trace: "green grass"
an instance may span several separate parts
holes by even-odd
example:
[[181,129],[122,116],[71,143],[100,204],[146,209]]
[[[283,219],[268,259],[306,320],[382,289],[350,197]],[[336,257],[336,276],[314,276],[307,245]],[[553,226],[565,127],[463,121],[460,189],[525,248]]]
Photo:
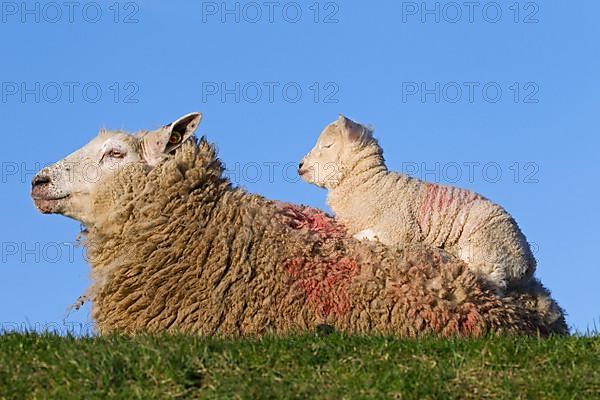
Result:
[[0,398],[13,399],[25,398],[86,399],[111,397],[132,399],[199,398],[326,398],[330,399],[351,398],[458,398],[588,399],[600,398],[600,337],[511,338],[453,339],[424,338],[413,340],[378,337],[330,335],[326,336],[311,335],[276,338],[230,340],[184,336],[158,336],[73,338],[51,335],[8,333],[0,336]]

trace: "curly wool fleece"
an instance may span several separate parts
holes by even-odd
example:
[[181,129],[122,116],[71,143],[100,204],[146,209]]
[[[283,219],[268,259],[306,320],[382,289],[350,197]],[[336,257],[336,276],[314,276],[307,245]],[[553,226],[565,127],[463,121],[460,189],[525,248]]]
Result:
[[85,240],[92,269],[93,284],[88,292],[93,303],[92,312],[100,334],[116,331],[128,333],[169,331],[209,335],[262,335],[312,331],[320,324],[329,324],[339,331],[351,333],[379,333],[407,336],[423,334],[458,335],[482,335],[490,332],[543,334],[568,332],[563,322],[549,325],[537,308],[535,298],[522,293],[511,299],[502,299],[483,289],[464,263],[439,250],[417,245],[395,250],[378,243],[362,243],[348,236],[340,225],[320,211],[271,201],[232,186],[223,175],[223,168],[212,145],[201,139],[198,144],[189,141],[172,157],[148,172],[142,164],[130,164],[101,186],[94,199],[94,211],[99,222],[90,227]]

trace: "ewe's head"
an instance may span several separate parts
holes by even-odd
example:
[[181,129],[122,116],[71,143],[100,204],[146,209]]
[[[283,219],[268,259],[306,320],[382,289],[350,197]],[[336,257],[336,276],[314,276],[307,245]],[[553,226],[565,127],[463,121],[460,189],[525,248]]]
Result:
[[119,131],[102,131],[91,141],[83,147],[54,164],[44,168],[33,178],[31,195],[38,210],[44,213],[55,213],[67,216],[86,224],[93,223],[92,214],[92,201],[94,193],[116,172],[131,163],[140,163],[149,169],[155,166],[192,136],[201,121],[201,113],[191,113],[180,118],[174,122],[152,131],[142,131],[136,134],[130,134]]
[[314,147],[300,162],[298,173],[305,181],[327,189],[333,189],[338,183],[352,168],[360,159],[362,151],[367,147],[377,143],[373,138],[371,129],[340,115],[336,121],[328,125],[321,133]]

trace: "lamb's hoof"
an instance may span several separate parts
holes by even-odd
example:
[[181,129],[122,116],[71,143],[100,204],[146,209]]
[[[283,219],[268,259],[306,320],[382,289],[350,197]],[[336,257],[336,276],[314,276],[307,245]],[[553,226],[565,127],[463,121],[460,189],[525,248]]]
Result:
[[326,324],[318,324],[316,328],[316,332],[317,336],[327,336],[334,333],[335,331],[334,327],[330,325]]

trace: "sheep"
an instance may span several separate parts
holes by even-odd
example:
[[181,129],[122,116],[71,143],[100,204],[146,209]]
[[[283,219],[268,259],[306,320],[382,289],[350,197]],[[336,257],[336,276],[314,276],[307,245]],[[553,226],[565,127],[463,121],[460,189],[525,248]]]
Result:
[[[176,332],[203,335],[238,336],[310,332],[323,323],[345,333],[376,333],[410,337],[429,334],[448,336],[478,336],[494,332],[510,334],[563,334],[568,332],[564,319],[550,322],[537,305],[537,298],[518,292],[513,298],[500,298],[480,284],[463,262],[441,250],[418,244],[402,247],[389,247],[379,243],[361,242],[351,237],[342,225],[320,210],[267,199],[234,186],[224,175],[224,168],[217,156],[215,147],[204,138],[196,139],[192,134],[200,120],[200,114],[190,114],[158,130],[131,135],[120,132],[102,132],[86,146],[59,162],[41,170],[32,180],[32,198],[40,212],[62,214],[83,222],[86,228],[83,240],[91,266],[92,283],[87,293],[92,303],[92,315],[99,333]],[[82,162],[95,163],[100,171],[93,183],[83,182],[76,176]]]
[[500,288],[505,288],[510,281],[529,280],[535,269],[535,260],[524,236],[513,219],[499,206],[477,194],[464,189],[425,182],[407,175],[388,171],[383,156],[383,151],[369,128],[340,115],[338,119],[324,129],[313,148],[303,159],[299,168],[299,174],[305,181],[328,189],[327,203],[338,218],[357,239],[377,240],[389,245],[411,242],[420,242],[444,249],[468,263],[475,272]]
[[354,237],[364,240],[377,240],[388,245],[411,243],[422,243],[443,249],[466,262],[475,274],[489,287],[494,289],[501,296],[513,289],[528,290],[544,298],[544,302],[559,319],[563,311],[551,300],[549,294],[533,276],[537,265],[527,240],[510,214],[498,205],[478,194],[464,189],[430,183],[399,173],[389,171],[385,163],[382,149],[373,135],[373,130],[341,115],[338,119],[327,126],[322,132],[312,150],[304,157],[299,166],[299,175],[307,182],[328,189],[327,202],[333,212]]

